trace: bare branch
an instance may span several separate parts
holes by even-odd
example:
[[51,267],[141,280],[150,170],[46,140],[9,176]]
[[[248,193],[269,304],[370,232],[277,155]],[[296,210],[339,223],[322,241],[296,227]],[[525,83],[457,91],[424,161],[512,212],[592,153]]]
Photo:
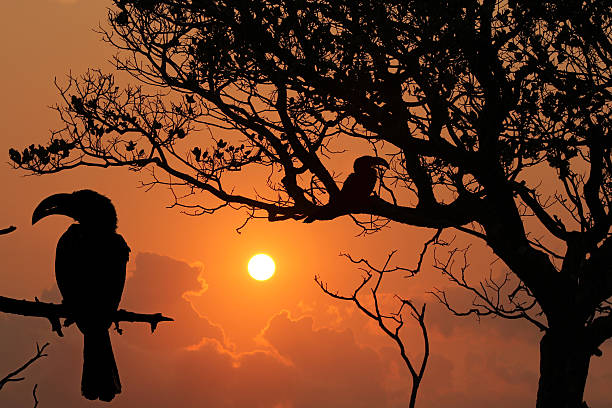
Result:
[[[51,323],[52,331],[56,332],[59,336],[63,336],[62,329],[59,318],[66,318],[64,325],[72,321],[72,316],[63,304],[59,304],[40,302],[37,298],[33,301],[21,300],[0,296],[0,312],[25,316],[40,317],[48,319]],[[113,321],[118,323],[122,321],[131,322],[140,322],[149,323],[153,332],[159,323],[165,321],[173,321],[172,318],[164,316],[160,313],[148,314],[136,313],[120,309],[113,315]]]
[[44,351],[50,343],[45,343],[41,348],[37,342],[36,347],[36,354],[20,367],[12,372],[6,375],[4,378],[0,379],[0,391],[8,382],[16,382],[23,381],[25,377],[18,377],[22,372],[26,370],[29,366],[42,357],[46,357],[47,355]]
[[[422,380],[429,356],[429,341],[425,321],[425,303],[420,310],[410,300],[395,296],[400,303],[399,309],[387,315],[381,311],[378,292],[384,275],[393,272],[402,271],[413,272],[409,269],[400,267],[389,267],[389,263],[396,251],[391,251],[382,267],[373,267],[368,260],[362,258],[356,259],[348,254],[340,254],[354,264],[367,266],[367,268],[360,268],[365,274],[362,281],[350,296],[341,295],[336,291],[331,291],[318,275],[314,277],[315,281],[326,294],[336,299],[353,302],[359,310],[371,319],[377,322],[382,331],[396,343],[403,361],[410,373],[412,378],[411,394],[409,407],[414,408],[419,387]],[[400,331],[404,325],[403,312],[405,307],[409,309],[411,318],[418,322],[423,340],[423,357],[417,368],[407,355],[405,345],[401,336]],[[363,303],[359,296],[361,291],[372,281],[370,291],[373,308]],[[424,252],[430,244],[439,238],[439,230],[425,246]]]
[[33,408],[37,408],[39,402],[36,393],[38,384],[35,384],[32,391],[34,401],[34,405]]
[[[433,267],[438,270],[454,284],[466,290],[473,295],[472,307],[466,310],[460,310],[453,306],[449,300],[445,291],[437,288],[430,292],[434,297],[452,313],[457,316],[468,316],[473,315],[478,318],[492,315],[512,320],[519,319],[525,319],[543,331],[548,329],[547,325],[541,322],[538,318],[541,314],[536,300],[526,286],[521,282],[515,283],[512,287],[513,276],[510,271],[506,270],[501,277],[495,277],[491,269],[487,278],[475,285],[469,282],[466,277],[466,272],[469,266],[467,259],[468,248],[462,249],[451,249],[446,260],[439,260],[434,251],[434,262]],[[457,254],[461,254],[462,258],[459,265],[455,265],[455,258]],[[535,311],[535,317],[529,313]],[[458,268],[459,272],[453,271]]]
[[441,245],[445,245],[447,243],[440,243],[439,239],[443,229],[438,229],[432,238],[424,243],[422,251],[419,255],[419,259],[415,268],[409,271],[414,275],[418,273],[421,269],[422,263],[425,255],[429,247],[433,244]]

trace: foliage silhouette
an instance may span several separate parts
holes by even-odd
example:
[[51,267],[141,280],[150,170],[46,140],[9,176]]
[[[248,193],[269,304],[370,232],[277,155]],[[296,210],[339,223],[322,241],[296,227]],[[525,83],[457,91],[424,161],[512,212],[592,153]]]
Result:
[[[234,2],[116,0],[101,33],[105,40],[120,51],[115,60],[116,69],[131,74],[139,84],[120,88],[112,75],[93,70],[58,87],[64,102],[56,107],[64,126],[52,134],[51,143],[8,152],[15,166],[37,173],[52,173],[79,166],[127,166],[134,170],[151,169],[150,185],[169,184],[176,192],[176,204],[195,214],[211,213],[227,205],[247,209],[247,219],[265,217],[271,220],[317,218],[323,206],[337,201],[341,150],[356,158],[367,148],[390,163],[378,194],[337,212],[334,216],[350,215],[365,232],[375,231],[390,221],[435,229],[455,229],[487,244],[512,273],[499,283],[485,276],[483,285],[467,283],[462,272],[450,269],[457,250],[446,260],[437,258],[436,265],[454,281],[478,294],[473,309],[458,314],[492,314],[511,319],[524,318],[543,331],[537,408],[581,406],[591,356],[602,354],[598,347],[612,335],[612,261],[612,174],[610,122],[612,67],[612,3],[603,0],[531,1],[519,0],[410,0]],[[236,171],[261,177],[261,168],[268,168],[267,192],[241,193],[230,176]],[[195,202],[187,195],[204,192],[215,197]],[[169,181],[161,180],[156,169],[169,174]],[[454,310],[442,292],[439,298]]]

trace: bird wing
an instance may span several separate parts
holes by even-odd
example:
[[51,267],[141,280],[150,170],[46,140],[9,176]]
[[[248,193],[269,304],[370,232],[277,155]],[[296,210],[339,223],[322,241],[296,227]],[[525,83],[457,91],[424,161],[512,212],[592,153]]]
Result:
[[55,266],[57,284],[65,302],[75,316],[75,320],[79,323],[79,317],[83,316],[88,320],[108,319],[110,314],[116,310],[119,304],[123,290],[126,276],[126,265],[128,261],[130,250],[124,239],[113,231],[106,232],[92,231],[79,224],[73,224],[62,236],[57,244]]
[[342,196],[347,198],[355,196],[359,190],[360,184],[358,175],[352,172],[347,178],[344,183],[341,190]]
[[350,205],[352,200],[363,200],[371,195],[373,191],[377,177],[376,169],[370,169],[367,171],[363,171],[359,173],[350,173],[344,183],[341,192],[342,199],[346,201]]

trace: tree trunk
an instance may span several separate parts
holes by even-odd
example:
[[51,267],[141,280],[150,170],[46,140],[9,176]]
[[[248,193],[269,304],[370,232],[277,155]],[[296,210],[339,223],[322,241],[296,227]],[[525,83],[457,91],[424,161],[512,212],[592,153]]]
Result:
[[540,343],[540,377],[537,397],[536,408],[577,408],[586,407],[583,403],[583,396],[590,362],[591,352],[586,346],[581,330],[550,330],[543,337]]

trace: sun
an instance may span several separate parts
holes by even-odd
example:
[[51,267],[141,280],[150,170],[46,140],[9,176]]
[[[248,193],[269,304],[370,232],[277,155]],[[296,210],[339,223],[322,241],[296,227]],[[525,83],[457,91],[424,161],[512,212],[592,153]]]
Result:
[[270,279],[274,275],[275,269],[275,264],[272,258],[265,254],[258,254],[253,256],[250,260],[248,264],[248,271],[251,277],[259,281],[264,281]]

